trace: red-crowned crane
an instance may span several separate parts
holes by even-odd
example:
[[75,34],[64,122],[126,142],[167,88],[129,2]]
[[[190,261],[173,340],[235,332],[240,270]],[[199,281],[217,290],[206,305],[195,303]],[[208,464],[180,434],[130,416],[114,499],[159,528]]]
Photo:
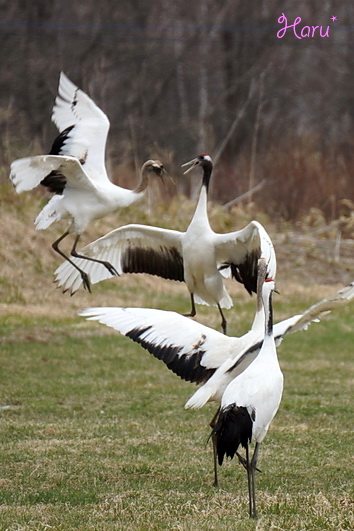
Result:
[[46,229],[54,222],[64,219],[70,219],[68,228],[52,245],[53,249],[77,270],[84,287],[90,291],[90,278],[77,264],[73,258],[69,258],[59,247],[60,242],[71,233],[75,236],[70,256],[101,263],[110,276],[117,274],[115,267],[108,261],[80,255],[76,250],[79,238],[91,221],[104,216],[120,208],[128,206],[142,198],[147,187],[151,176],[156,175],[163,179],[165,171],[162,163],[157,160],[148,160],[141,168],[140,182],[134,190],[126,189],[112,183],[108,177],[105,165],[105,146],[110,123],[106,115],[86,94],[71,82],[65,74],[61,71],[57,98],[53,108],[52,119],[60,133],[53,143],[50,154],[24,158],[16,160],[11,164],[10,179],[18,193],[30,190],[41,184],[55,194],[35,219],[36,230]]
[[[175,312],[145,308],[131,308],[106,307],[88,308],[80,313],[90,320],[96,320],[118,331],[140,345],[157,358],[163,361],[170,370],[186,381],[202,385],[186,403],[186,407],[199,408],[208,402],[220,402],[227,387],[234,378],[248,367],[257,356],[262,345],[264,334],[264,313],[257,296],[257,309],[251,330],[241,337],[228,337],[211,328],[189,319]],[[287,334],[307,329],[312,322],[318,322],[320,318],[338,307],[351,301],[354,297],[354,282],[313,305],[302,313],[275,324],[273,333],[276,344],[279,345]],[[215,450],[214,446],[214,485],[218,484]],[[215,425],[216,414],[210,425]]]
[[[234,278],[243,284],[249,293],[256,292],[257,276],[257,262],[260,257],[265,258],[267,265],[267,276],[274,279],[276,271],[276,259],[273,245],[269,236],[262,225],[256,221],[252,221],[242,230],[225,234],[217,234],[210,227],[207,211],[207,194],[213,166],[209,155],[203,154],[182,166],[190,165],[189,171],[199,165],[203,168],[203,177],[201,189],[195,212],[186,232],[133,224],[121,227],[96,240],[81,250],[83,256],[110,262],[118,273],[147,273],[176,281],[185,281],[191,297],[192,308],[188,316],[195,316],[195,302],[204,304],[217,305],[222,319],[222,328],[225,335],[227,324],[222,308],[231,308],[232,300],[224,286],[223,277],[220,270],[229,266]],[[82,278],[68,263],[64,263],[55,271],[55,280],[64,291],[70,290],[72,294],[81,286]],[[89,262],[75,260],[76,264],[88,273],[93,284],[110,277],[105,268],[99,268]]]
[[[227,386],[222,396],[219,414],[212,432],[215,442],[219,465],[222,465],[225,455],[232,459],[236,453],[240,462],[247,470],[249,499],[249,514],[252,518],[256,517],[255,478],[259,448],[279,407],[283,390],[283,375],[279,365],[273,331],[272,296],[275,286],[273,280],[260,278],[259,291],[263,305],[264,315],[264,338],[258,354],[254,361]],[[252,459],[249,454],[249,445],[252,441],[256,443]],[[245,447],[246,459],[238,452],[239,446]]]

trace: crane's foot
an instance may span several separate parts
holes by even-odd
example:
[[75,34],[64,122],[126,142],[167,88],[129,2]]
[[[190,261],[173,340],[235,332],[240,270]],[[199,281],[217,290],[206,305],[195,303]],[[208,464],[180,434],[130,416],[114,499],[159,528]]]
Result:
[[248,468],[247,460],[241,455],[237,452],[236,453],[236,454],[238,458],[241,465],[247,470]]
[[118,272],[114,266],[108,262],[104,261],[102,262],[101,262],[106,268],[112,276],[120,276]]
[[90,292],[88,293],[92,293],[91,288],[91,284],[88,274],[83,271],[81,271],[81,276],[83,284],[84,289],[86,289]]
[[[237,452],[236,453],[236,454],[238,458],[241,465],[247,470],[251,467],[247,464],[247,460],[241,455]],[[255,470],[261,473],[261,471],[260,469],[256,467]]]

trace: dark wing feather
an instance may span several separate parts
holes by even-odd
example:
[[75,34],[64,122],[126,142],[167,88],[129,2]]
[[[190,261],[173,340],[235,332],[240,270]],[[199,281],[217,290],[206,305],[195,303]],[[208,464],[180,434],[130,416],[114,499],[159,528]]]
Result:
[[[66,178],[63,174],[58,171],[51,171],[40,183],[41,185],[46,187],[52,193],[61,195],[63,192],[67,182]],[[65,154],[63,148],[74,126],[72,125],[63,130],[55,139],[52,145],[49,155],[61,155]]]
[[276,269],[276,259],[273,245],[269,236],[262,225],[255,221],[251,221],[244,229],[231,233],[215,235],[215,242],[217,261],[221,270],[229,266],[231,270],[232,277],[244,285],[247,291],[251,294],[257,292],[257,270],[258,260],[261,256],[266,259],[267,265],[267,278],[275,279]]
[[236,265],[232,263],[230,264],[231,268],[231,274],[234,279],[243,284],[245,288],[249,294],[257,293],[257,264],[261,254],[260,249],[247,254],[244,261]]
[[184,273],[183,260],[181,255],[176,248],[170,248],[162,246],[158,249],[136,247],[132,246],[125,249],[123,254],[121,267],[123,273],[146,273],[158,276],[162,278],[184,282]]
[[129,331],[125,335],[140,345],[158,359],[164,362],[169,369],[184,380],[196,383],[205,383],[214,373],[216,369],[208,369],[200,364],[201,360],[206,351],[199,348],[187,355],[179,355],[184,347],[163,344],[165,345],[158,344],[141,337],[153,326],[148,326],[143,328],[137,327]]

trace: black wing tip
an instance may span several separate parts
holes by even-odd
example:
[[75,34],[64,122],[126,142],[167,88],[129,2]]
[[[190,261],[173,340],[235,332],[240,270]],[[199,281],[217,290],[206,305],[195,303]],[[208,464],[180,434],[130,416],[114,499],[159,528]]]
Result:
[[260,251],[254,251],[246,255],[244,261],[239,264],[230,263],[232,277],[239,282],[244,285],[245,288],[250,295],[253,293],[257,293],[258,264],[258,260],[261,256]]
[[164,362],[167,367],[174,373],[182,379],[194,383],[205,383],[214,373],[216,369],[207,369],[200,364],[201,359],[206,351],[201,350],[180,356],[183,347],[171,344],[161,345],[140,337],[153,328],[152,325],[141,328],[137,327],[129,331],[125,335],[140,345],[156,358]]
[[62,148],[68,138],[70,133],[75,126],[75,124],[74,124],[70,126],[69,126],[62,131],[60,133],[54,140],[51,149],[49,153],[51,155],[61,155],[62,153]]

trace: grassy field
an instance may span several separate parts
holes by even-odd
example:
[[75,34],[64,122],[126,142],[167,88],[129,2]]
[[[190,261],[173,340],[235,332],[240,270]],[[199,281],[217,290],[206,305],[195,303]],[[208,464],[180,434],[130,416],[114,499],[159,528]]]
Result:
[[85,322],[79,318],[66,319],[28,318],[17,314],[2,316],[1,381],[1,427],[0,528],[5,530],[30,529],[130,530],[261,529],[301,530],[352,529],[354,503],[352,458],[353,432],[352,384],[353,380],[353,307],[347,306],[322,323],[285,339],[278,351],[286,380],[284,396],[280,410],[262,447],[258,480],[259,519],[256,524],[247,518],[247,485],[244,470],[235,462],[228,461],[220,470],[220,489],[212,488],[212,466],[208,424],[215,408],[211,405],[200,411],[185,411],[183,405],[195,387],[180,380],[140,347],[97,324]]
[[[354,304],[345,306],[306,331],[287,337],[279,349],[279,356],[286,381],[281,407],[261,448],[257,488],[259,517],[255,522],[248,518],[246,473],[236,461],[227,461],[220,469],[220,489],[212,488],[212,450],[208,438],[210,431],[208,424],[215,411],[215,404],[198,411],[184,410],[183,405],[196,388],[168,371],[164,365],[134,343],[105,327],[78,317],[78,311],[92,305],[123,305],[148,306],[185,311],[189,309],[189,298],[184,286],[141,276],[128,276],[95,286],[93,295],[81,292],[71,298],[60,293],[52,284],[52,273],[58,262],[50,250],[51,232],[35,233],[29,219],[39,206],[30,202],[22,210],[10,205],[3,211],[2,226],[5,232],[4,263],[0,278],[1,377],[0,396],[0,530],[125,530],[129,531],[170,530],[190,531],[203,530],[279,530],[284,531],[349,530],[354,528],[353,450]],[[305,273],[303,282],[298,281],[301,271],[290,275],[291,265],[280,253],[279,266],[279,295],[275,301],[275,320],[295,314],[338,288],[341,282],[329,285],[325,278],[334,276],[326,262],[317,283]],[[229,283],[236,307],[226,313],[230,322],[230,334],[239,335],[247,331],[253,318],[254,302],[236,285]],[[201,306],[198,320],[219,328],[218,311]]]

